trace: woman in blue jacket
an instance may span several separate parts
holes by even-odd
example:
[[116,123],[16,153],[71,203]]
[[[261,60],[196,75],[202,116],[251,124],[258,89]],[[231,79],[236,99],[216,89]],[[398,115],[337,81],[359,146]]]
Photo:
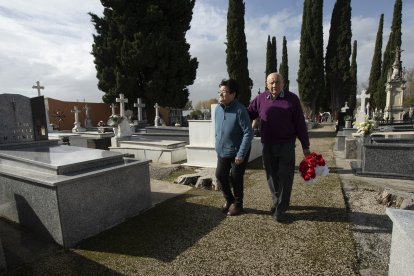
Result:
[[251,125],[251,121],[246,109],[237,99],[238,93],[238,85],[236,81],[232,79],[222,80],[219,86],[219,104],[215,110],[215,149],[217,153],[217,159],[216,178],[226,200],[221,210],[231,216],[240,214],[243,210],[243,195],[244,175],[250,152],[250,148],[253,137],[253,131]]

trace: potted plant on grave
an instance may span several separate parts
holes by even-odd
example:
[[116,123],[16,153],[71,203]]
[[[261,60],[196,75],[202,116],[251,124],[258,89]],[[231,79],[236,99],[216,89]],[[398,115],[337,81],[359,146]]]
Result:
[[107,123],[108,126],[112,127],[115,135],[116,137],[118,130],[118,125],[122,122],[123,118],[121,116],[117,115],[111,115],[108,120]]
[[344,118],[345,124],[345,128],[351,128],[352,126],[352,116],[348,115],[347,114]]
[[357,133],[361,134],[362,135],[363,143],[369,143],[371,139],[370,134],[374,132],[375,128],[375,121],[371,119],[366,119],[364,122],[356,124],[357,129]]

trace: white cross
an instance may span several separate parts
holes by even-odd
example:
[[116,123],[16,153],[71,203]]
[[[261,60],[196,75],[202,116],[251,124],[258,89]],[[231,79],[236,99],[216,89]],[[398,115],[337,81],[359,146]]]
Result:
[[157,102],[154,107],[156,112],[156,114],[154,122],[154,126],[159,126],[159,119],[160,121],[159,112],[159,106]]
[[37,80],[36,85],[32,86],[33,89],[37,89],[38,93],[38,96],[42,95],[40,93],[41,88],[42,89],[44,89],[44,86],[40,86],[40,82],[38,81]]
[[115,112],[116,106],[113,102],[110,106],[110,107],[112,111],[112,115],[115,115]]
[[134,107],[137,107],[138,113],[137,112],[138,121],[142,121],[143,120],[142,115],[142,109],[147,106],[146,105],[142,103],[142,102],[141,98],[137,98],[137,102],[135,104],[134,102]]
[[79,113],[82,111],[76,106],[74,106],[74,110],[71,110],[72,113],[75,113],[75,123],[79,123]]
[[341,112],[346,113],[349,108],[348,104],[347,103],[346,101],[344,107],[341,108]]
[[355,96],[361,100],[361,105],[360,110],[359,112],[365,115],[366,115],[365,110],[365,99],[369,99],[371,95],[367,94],[366,93],[367,89],[366,91],[365,89],[361,91],[361,93],[362,94]]
[[127,98],[124,98],[124,94],[119,94],[120,97],[118,98],[116,98],[116,102],[119,102],[120,104],[120,117],[124,117],[125,113],[124,115],[125,108],[124,104],[129,102]]

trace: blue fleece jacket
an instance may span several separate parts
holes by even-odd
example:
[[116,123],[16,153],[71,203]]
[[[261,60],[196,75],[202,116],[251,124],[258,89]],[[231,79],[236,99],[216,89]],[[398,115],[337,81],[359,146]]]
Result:
[[253,132],[250,119],[246,109],[239,101],[235,100],[227,106],[220,104],[215,108],[215,150],[220,157],[225,158],[239,157],[244,159],[251,145],[251,142],[253,138]]

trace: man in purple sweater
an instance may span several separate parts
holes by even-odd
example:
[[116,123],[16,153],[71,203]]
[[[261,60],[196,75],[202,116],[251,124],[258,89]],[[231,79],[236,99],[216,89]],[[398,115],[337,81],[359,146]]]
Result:
[[273,216],[277,221],[281,222],[285,220],[285,213],[288,208],[292,189],[295,165],[295,144],[296,138],[299,138],[305,156],[310,154],[310,143],[306,124],[299,98],[294,93],[287,91],[283,91],[284,83],[283,77],[277,73],[271,73],[267,78],[267,91],[260,94],[249,104],[248,111],[251,119],[260,118],[261,130],[261,141],[263,145],[263,161],[266,173],[268,185],[272,195],[273,204],[271,208],[271,212]]

